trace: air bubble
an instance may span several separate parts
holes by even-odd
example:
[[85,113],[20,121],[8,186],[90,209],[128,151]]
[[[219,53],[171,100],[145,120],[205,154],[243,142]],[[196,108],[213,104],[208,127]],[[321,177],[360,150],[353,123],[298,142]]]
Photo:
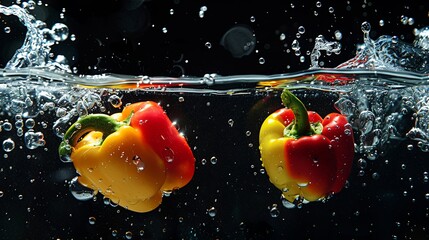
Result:
[[371,27],[370,23],[365,21],[365,23],[364,21],[361,25],[361,29],[363,33],[369,33],[371,29]]
[[112,95],[108,98],[108,102],[115,108],[120,108],[122,105],[122,101],[120,97],[116,95]]
[[231,127],[233,127],[234,123],[234,120],[233,119],[229,119],[228,121],[228,125]]
[[260,57],[259,60],[259,64],[265,64],[265,59],[262,57]]
[[89,224],[94,225],[96,222],[96,218],[94,217],[89,217]]
[[9,138],[3,141],[3,150],[6,152],[11,152],[15,147],[15,142],[11,139]]
[[211,49],[212,45],[210,42],[206,42],[205,45],[208,49]]
[[251,22],[255,22],[256,20],[257,19],[253,16],[251,16],[250,19]]
[[132,239],[133,235],[131,231],[126,231],[125,234],[125,238],[128,239]]
[[217,210],[213,207],[211,207],[211,208],[207,210],[207,214],[211,217],[215,217],[217,212]]
[[26,132],[24,136],[24,140],[25,144],[28,149],[35,149],[38,147],[44,146],[45,144],[44,136],[42,132],[35,132],[31,130],[31,131]]
[[64,24],[60,23],[57,23],[53,25],[51,34],[52,34],[53,39],[56,41],[63,41],[67,39],[69,32],[69,31],[68,27]]
[[277,207],[277,204],[273,204],[273,205],[270,210],[270,213],[271,217],[276,218],[280,215],[280,212]]
[[13,126],[12,125],[10,122],[4,122],[2,126],[2,129],[6,131],[11,131]]
[[304,34],[305,32],[305,28],[303,26],[299,26],[298,29],[298,33],[300,34]]
[[294,39],[292,43],[291,48],[295,51],[301,50],[300,49],[300,48],[298,40]]
[[217,163],[218,159],[214,156],[213,157],[212,156],[210,160],[211,164],[215,165]]
[[25,121],[25,125],[28,129],[32,129],[35,125],[35,123],[34,119],[30,118]]
[[5,33],[10,33],[11,32],[11,28],[9,27],[5,27],[4,30]]
[[338,41],[342,39],[342,33],[338,30],[337,29],[334,33],[335,39]]

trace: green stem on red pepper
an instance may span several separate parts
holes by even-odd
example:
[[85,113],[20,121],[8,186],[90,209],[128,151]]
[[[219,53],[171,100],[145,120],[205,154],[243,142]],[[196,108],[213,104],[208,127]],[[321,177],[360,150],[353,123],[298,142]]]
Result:
[[310,136],[316,134],[321,134],[323,127],[320,122],[314,124],[310,124],[307,110],[302,102],[294,95],[288,90],[284,89],[281,95],[281,99],[285,107],[291,109],[294,114],[295,118],[294,122],[289,125],[285,128],[284,135],[286,137],[292,137],[297,139],[303,136]]

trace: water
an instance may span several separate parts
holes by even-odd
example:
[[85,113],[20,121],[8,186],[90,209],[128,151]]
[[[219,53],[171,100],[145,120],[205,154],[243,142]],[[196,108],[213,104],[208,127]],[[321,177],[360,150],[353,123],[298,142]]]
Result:
[[[114,238],[128,239],[141,238],[162,239],[173,238],[196,239],[252,239],[317,238],[323,237],[344,238],[418,239],[428,237],[428,173],[427,153],[429,149],[429,74],[429,28],[415,29],[415,41],[410,43],[393,36],[370,37],[371,25],[364,21],[360,27],[364,42],[359,46],[355,57],[333,68],[324,68],[323,56],[339,55],[343,49],[340,33],[335,32],[335,40],[331,41],[321,35],[314,39],[313,48],[309,53],[310,67],[306,70],[268,75],[221,75],[208,73],[198,77],[170,77],[106,73],[90,75],[80,75],[70,68],[65,57],[59,54],[52,58],[52,47],[70,36],[66,24],[54,24],[50,27],[27,12],[35,5],[31,1],[20,6],[0,6],[0,13],[18,17],[27,30],[24,42],[0,72],[0,141],[2,145],[0,172],[0,200],[2,208],[0,234],[6,239],[30,238],[37,235],[43,238]],[[151,213],[137,214],[120,207],[96,192],[82,186],[76,180],[77,173],[69,159],[60,159],[56,150],[65,132],[79,117],[94,113],[112,114],[120,111],[129,103],[147,100],[158,102],[188,141],[196,158],[196,171],[193,180],[183,189],[164,193],[162,205]],[[271,184],[260,162],[258,135],[260,126],[268,114],[281,107],[280,92],[285,87],[293,90],[309,109],[316,110],[323,116],[336,110],[347,116],[354,130],[356,154],[352,172],[345,189],[326,200],[313,203],[302,201],[291,203],[281,198],[280,192]],[[249,27],[238,25],[227,30],[220,43],[234,58],[243,58],[253,53],[257,40]],[[310,32],[306,27],[298,26],[296,38],[290,43],[294,55],[302,56],[302,37]],[[195,17],[206,18],[211,12],[211,7],[202,5]],[[316,12],[328,5],[316,2]],[[258,57],[259,65],[269,64],[265,58]],[[251,15],[250,22],[255,23],[261,18]],[[163,33],[168,35],[170,27],[161,27]],[[168,14],[175,15],[178,11],[168,9]],[[328,8],[331,14],[337,12]]]

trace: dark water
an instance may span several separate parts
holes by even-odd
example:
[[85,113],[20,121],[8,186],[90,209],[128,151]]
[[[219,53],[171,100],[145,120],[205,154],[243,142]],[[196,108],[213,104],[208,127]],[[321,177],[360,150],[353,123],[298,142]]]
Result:
[[[122,101],[126,103],[147,100],[160,101],[171,119],[177,119],[179,131],[183,132],[195,154],[196,170],[193,180],[185,187],[164,198],[161,206],[153,212],[141,214],[133,213],[122,208],[105,205],[100,194],[95,199],[84,202],[76,200],[69,191],[67,181],[76,175],[72,164],[59,161],[56,149],[61,139],[55,136],[52,131],[44,131],[47,141],[44,147],[33,150],[17,147],[24,145],[13,132],[2,132],[2,138],[10,137],[16,140],[16,149],[8,154],[2,161],[0,171],[2,196],[1,235],[3,239],[105,239],[126,238],[126,232],[131,232],[134,239],[327,239],[397,239],[424,239],[428,237],[428,181],[424,179],[424,171],[428,170],[427,153],[420,152],[414,141],[391,141],[389,151],[383,156],[374,161],[368,160],[366,168],[357,160],[365,157],[360,154],[356,155],[348,187],[328,201],[305,204],[302,208],[288,209],[282,206],[279,192],[269,181],[267,175],[262,172],[258,144],[259,127],[266,116],[282,106],[278,95],[275,91],[269,94],[227,95],[166,93],[162,94],[136,92],[124,95]],[[338,97],[335,93],[302,90],[296,92],[306,105],[323,115],[336,110],[331,107]],[[39,116],[38,121],[52,122],[50,115]],[[409,144],[415,147],[408,151]],[[119,111],[111,107],[112,112]],[[93,216],[95,223],[90,223]]]

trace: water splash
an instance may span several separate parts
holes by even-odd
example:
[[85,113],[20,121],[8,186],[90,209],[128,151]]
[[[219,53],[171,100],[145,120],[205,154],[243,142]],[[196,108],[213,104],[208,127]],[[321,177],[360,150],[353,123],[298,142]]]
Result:
[[46,23],[36,19],[27,11],[34,8],[26,2],[22,3],[27,7],[21,7],[17,5],[13,5],[8,7],[0,5],[0,13],[6,15],[13,15],[19,18],[20,22],[27,28],[26,36],[22,46],[15,53],[11,59],[6,65],[6,69],[13,69],[31,67],[45,67],[52,71],[53,70],[61,70],[71,72],[69,66],[65,63],[63,56],[57,56],[58,61],[50,59],[50,47],[57,41],[63,41],[67,39],[68,35],[68,27],[61,23],[55,23],[52,29],[46,28]]
[[427,27],[416,31],[416,38],[413,44],[410,44],[399,40],[397,36],[380,36],[377,40],[373,40],[368,36],[372,26],[367,22],[363,22],[361,29],[364,35],[364,43],[358,47],[357,55],[352,59],[336,67],[339,69],[355,69],[360,68],[376,70],[407,71],[425,74],[429,74],[429,28]]
[[[55,116],[50,124],[55,134],[61,138],[70,124],[80,116],[84,116],[93,112],[105,112],[109,104],[109,96],[128,93],[132,90],[160,92],[176,91],[206,94],[252,94],[264,92],[269,93],[271,88],[304,88],[316,90],[335,91],[340,95],[335,105],[340,112],[347,116],[358,134],[357,143],[357,151],[366,154],[369,159],[375,159],[386,151],[391,142],[408,138],[418,141],[418,146],[425,152],[429,147],[429,129],[427,124],[429,117],[429,103],[427,87],[422,85],[428,82],[429,65],[429,26],[415,31],[416,40],[411,44],[400,41],[397,37],[383,36],[373,41],[369,36],[371,28],[370,23],[364,22],[361,27],[364,37],[364,43],[359,47],[355,57],[333,69],[320,69],[323,63],[319,61],[323,50],[328,55],[341,53],[341,43],[328,41],[321,35],[316,38],[314,47],[311,53],[311,68],[305,72],[265,76],[257,75],[229,76],[219,76],[212,74],[207,74],[202,78],[183,77],[179,78],[117,75],[76,76],[71,73],[64,56],[58,55],[56,60],[51,59],[50,47],[57,41],[64,41],[68,36],[68,29],[66,25],[57,22],[50,30],[44,22],[35,19],[29,12],[32,8],[14,5],[7,7],[0,5],[0,13],[17,16],[27,29],[26,37],[22,46],[9,61],[0,78],[0,98],[5,100],[0,103],[0,113],[5,116],[27,118],[34,118],[46,113]],[[37,131],[24,133],[21,127],[21,132],[17,132],[18,136],[27,136],[27,148],[36,148],[45,144],[45,139]],[[296,52],[300,52],[298,40],[291,48]],[[239,83],[246,88],[232,89]],[[263,90],[254,87],[262,82]],[[97,88],[86,88],[81,86],[89,86]]]

